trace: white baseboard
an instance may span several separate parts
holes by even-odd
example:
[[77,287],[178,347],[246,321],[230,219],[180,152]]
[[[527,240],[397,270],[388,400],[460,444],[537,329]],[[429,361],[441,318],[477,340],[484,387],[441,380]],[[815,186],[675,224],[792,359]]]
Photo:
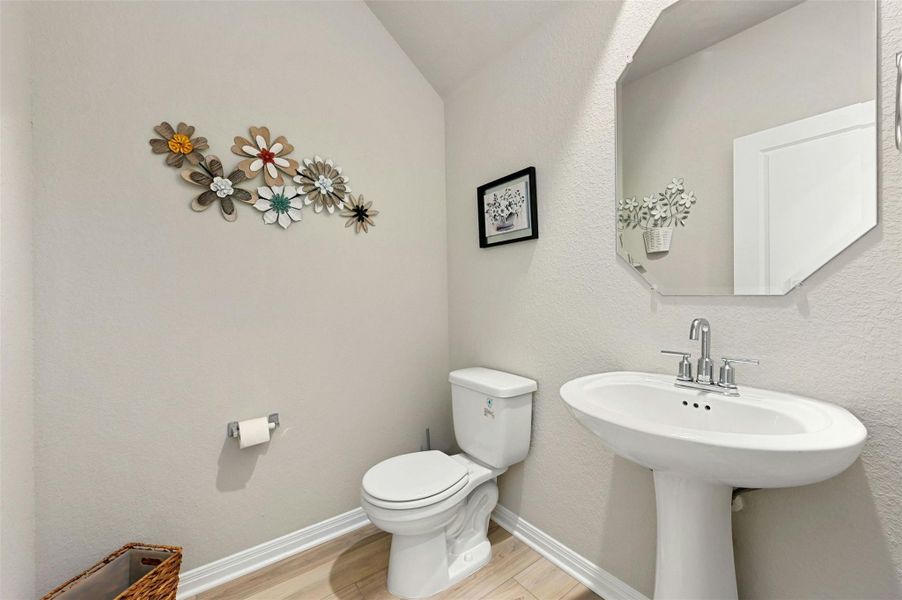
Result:
[[234,554],[185,572],[181,574],[177,598],[179,600],[191,597],[267,566],[369,524],[369,520],[360,507],[353,510]]
[[647,597],[607,571],[578,554],[501,505],[497,505],[492,516],[496,523],[573,577],[606,600],[649,600]]
[[[177,599],[182,600],[216,587],[357,529],[368,524],[369,520],[361,508],[353,510],[188,571],[181,574]],[[565,546],[503,506],[498,505],[491,517],[502,527],[590,589],[607,600],[650,600],[642,594],[610,573]]]

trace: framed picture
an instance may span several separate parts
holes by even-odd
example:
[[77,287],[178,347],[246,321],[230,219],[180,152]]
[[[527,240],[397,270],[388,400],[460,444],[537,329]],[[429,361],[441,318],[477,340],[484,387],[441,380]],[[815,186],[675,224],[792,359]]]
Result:
[[478,187],[477,192],[479,232],[479,246],[483,248],[538,238],[537,198],[536,191],[536,172],[533,166]]

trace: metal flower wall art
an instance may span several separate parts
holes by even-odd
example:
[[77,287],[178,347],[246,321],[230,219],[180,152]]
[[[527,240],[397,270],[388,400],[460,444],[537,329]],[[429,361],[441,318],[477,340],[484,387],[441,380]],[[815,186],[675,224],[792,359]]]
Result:
[[183,170],[180,175],[188,182],[206,189],[192,200],[191,208],[198,212],[205,210],[218,200],[223,217],[228,221],[234,221],[237,217],[236,200],[245,203],[253,203],[253,195],[250,191],[234,187],[237,184],[246,180],[245,174],[237,168],[225,178],[221,160],[211,155],[206,157],[200,165],[203,170]]
[[340,210],[348,200],[350,192],[349,181],[347,177],[343,175],[341,167],[335,167],[331,160],[324,160],[317,156],[313,159],[304,159],[304,167],[298,170],[298,175],[294,177],[294,181],[299,184],[301,191],[305,194],[304,201],[307,205],[313,204],[315,212],[319,213],[325,208],[332,214],[337,206]]
[[355,226],[355,230],[359,233],[362,229],[363,233],[368,233],[368,226],[375,226],[372,218],[379,214],[379,211],[372,209],[372,202],[364,202],[364,197],[361,195],[356,198],[351,194],[349,201],[345,202],[345,209],[339,214],[346,219],[345,228]]
[[[380,212],[372,209],[372,202],[364,202],[363,196],[354,197],[348,184],[350,180],[332,160],[318,157],[303,159],[302,164],[288,156],[295,150],[283,135],[273,139],[267,127],[249,127],[250,138],[235,136],[231,152],[242,158],[233,169],[226,171],[219,157],[203,154],[209,147],[205,137],[193,137],[195,128],[180,121],[175,129],[166,121],[153,128],[160,137],[148,140],[153,153],[166,155],[165,164],[180,169],[187,160],[190,168],[180,171],[183,180],[204,190],[192,199],[190,206],[196,212],[204,211],[217,202],[224,220],[232,222],[237,219],[238,205],[245,204],[260,210],[264,224],[278,224],[283,230],[302,219],[302,208],[312,205],[314,212],[332,214],[337,208],[346,220],[345,228],[353,227],[356,233],[367,233],[375,225],[373,218]],[[261,177],[263,183],[252,189],[241,188],[239,184],[252,185]]]
[[262,173],[266,184],[270,186],[284,185],[284,180],[280,172],[284,172],[290,176],[297,171],[298,164],[296,160],[284,157],[293,151],[294,147],[288,143],[284,136],[279,136],[274,142],[270,143],[270,133],[267,127],[249,127],[252,141],[240,136],[236,136],[231,150],[235,155],[248,157],[239,163],[238,168],[242,170],[249,179],[253,179],[257,174]]
[[208,148],[207,140],[201,137],[191,138],[195,130],[194,126],[189,126],[184,123],[179,123],[175,131],[168,122],[163,122],[153,129],[162,137],[149,140],[153,152],[157,154],[166,154],[166,164],[173,167],[180,168],[186,158],[192,164],[197,165],[203,157],[201,151]]

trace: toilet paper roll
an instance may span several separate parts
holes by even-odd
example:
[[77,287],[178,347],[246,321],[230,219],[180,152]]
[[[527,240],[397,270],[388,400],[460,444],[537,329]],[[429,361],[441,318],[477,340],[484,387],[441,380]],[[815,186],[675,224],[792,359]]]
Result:
[[261,417],[242,421],[239,421],[239,447],[242,449],[270,441],[270,433],[271,425],[266,417]]

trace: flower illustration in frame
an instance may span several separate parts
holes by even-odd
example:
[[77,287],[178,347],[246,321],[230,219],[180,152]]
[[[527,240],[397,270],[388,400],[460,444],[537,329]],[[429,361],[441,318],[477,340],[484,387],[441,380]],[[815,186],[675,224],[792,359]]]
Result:
[[538,239],[538,219],[536,181],[536,171],[534,167],[529,167],[481,186],[477,187],[477,213],[479,229],[479,247],[484,248],[521,241]]

